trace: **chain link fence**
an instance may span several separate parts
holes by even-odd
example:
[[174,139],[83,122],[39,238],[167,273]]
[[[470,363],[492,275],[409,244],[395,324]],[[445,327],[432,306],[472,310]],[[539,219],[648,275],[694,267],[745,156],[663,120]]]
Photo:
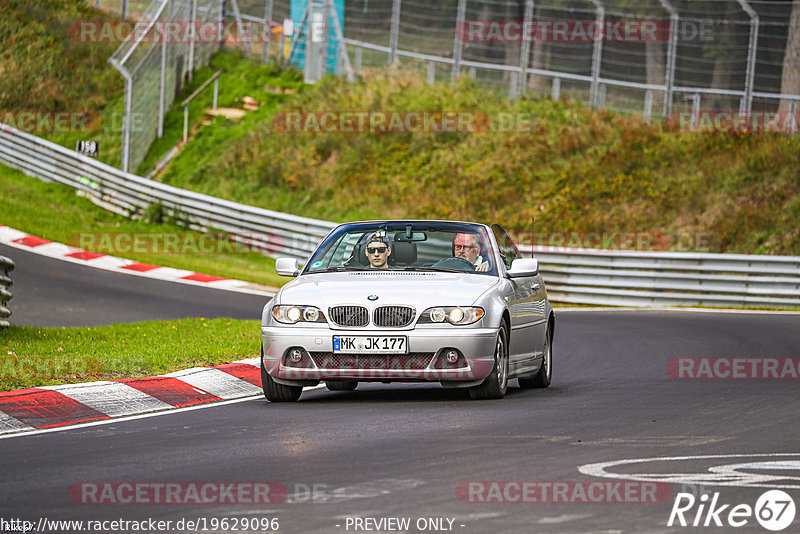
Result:
[[[344,7],[344,38],[354,70],[396,64],[416,70],[428,83],[453,81],[467,75],[483,86],[515,98],[525,94],[584,100],[591,105],[662,120],[684,111],[714,110],[740,112],[797,111],[800,107],[800,1],[730,0],[443,0],[434,3],[419,0],[346,0]],[[205,65],[219,44],[169,43],[165,50],[146,38],[125,43],[111,60],[126,79],[126,115],[141,118],[142,129],[123,128],[123,169],[136,169],[158,131],[159,117],[168,106],[191,66]],[[145,20],[218,20],[235,15],[238,20],[263,25],[267,20],[274,31],[306,3],[298,0],[155,0],[143,11],[141,0],[89,0],[110,11]],[[289,46],[281,32],[261,32],[259,46],[250,47],[245,40],[228,40],[226,44],[254,54],[284,56]]]
[[[428,81],[446,81],[469,75],[480,83],[514,97],[523,94],[548,94],[555,98],[574,96],[595,105],[625,112],[633,111],[662,119],[677,110],[702,109],[749,111],[787,110],[800,99],[800,2],[751,0],[548,0],[448,0],[430,3],[419,0],[351,0],[346,3],[345,34],[356,68],[385,65],[397,61],[406,66],[417,67]],[[652,33],[637,31],[626,33],[626,27],[655,29]]]
[[[155,0],[136,18],[139,22],[109,60],[125,79],[125,106],[122,129],[122,150],[121,167],[123,171],[135,170],[144,159],[153,140],[163,134],[164,116],[193,70],[207,65],[212,55],[220,49],[221,43],[217,40],[194,37],[204,23],[215,24],[223,19],[223,0]],[[120,13],[122,8],[128,2],[121,2]],[[134,5],[128,4],[126,9],[131,9]],[[128,11],[130,17],[135,14]]]

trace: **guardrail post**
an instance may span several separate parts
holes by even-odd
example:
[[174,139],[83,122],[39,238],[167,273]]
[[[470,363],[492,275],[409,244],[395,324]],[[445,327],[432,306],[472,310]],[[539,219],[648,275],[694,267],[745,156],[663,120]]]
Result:
[[128,16],[128,0],[122,0],[121,5],[120,14],[120,18],[125,20]]
[[188,103],[183,106],[184,108],[184,115],[183,136],[183,140],[184,144],[187,142],[188,138],[188,130],[189,112]]
[[560,99],[560,93],[561,79],[558,77],[554,77],[552,81],[551,100],[556,101]]
[[463,34],[463,27],[465,18],[466,6],[466,0],[459,0],[458,2],[453,54],[453,61],[451,75],[451,84],[455,84],[460,76],[460,68],[463,46],[462,38]]
[[390,31],[389,47],[390,49],[388,61],[389,66],[395,64],[397,57],[398,40],[401,6],[401,0],[393,0],[392,7],[392,13]]
[[431,61],[428,61],[427,66],[427,78],[426,80],[429,85],[433,85],[435,82],[435,62]]
[[7,306],[8,301],[12,299],[13,295],[8,289],[13,284],[10,273],[15,267],[15,263],[11,259],[4,256],[0,256],[0,329],[4,328],[9,326],[8,318],[13,313]]
[[599,80],[601,68],[603,43],[605,30],[604,29],[605,9],[599,0],[591,0],[596,9],[596,28],[594,37],[592,64],[592,78],[590,90],[590,103],[593,108],[598,107],[598,100],[600,88]]

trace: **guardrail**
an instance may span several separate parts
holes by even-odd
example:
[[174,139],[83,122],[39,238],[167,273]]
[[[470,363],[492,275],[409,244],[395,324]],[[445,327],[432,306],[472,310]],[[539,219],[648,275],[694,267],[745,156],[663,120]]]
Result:
[[[534,255],[541,261],[541,271],[547,286],[549,299],[559,302],[619,306],[711,306],[728,307],[751,306],[776,307],[800,307],[800,257],[670,252],[655,252],[583,249],[560,249],[556,247],[534,247]],[[528,245],[520,247],[521,252],[529,254],[532,248]]]
[[8,290],[13,283],[10,274],[15,267],[15,263],[11,259],[4,256],[0,256],[0,329],[9,326],[8,319],[12,313],[7,306],[8,301],[12,299],[12,293]]
[[[537,247],[534,254],[540,259],[550,298],[558,302],[618,306],[745,306],[800,307],[800,257],[618,251]],[[241,242],[262,250],[271,256],[288,256],[304,261],[335,223],[296,216],[241,204],[177,188],[124,172],[50,142],[5,126],[0,126],[0,162],[46,181],[55,181],[78,189],[101,207],[126,216],[135,216],[154,204],[159,204],[167,211],[189,220],[191,229],[225,231]],[[521,250],[530,253],[531,247],[521,246]]]

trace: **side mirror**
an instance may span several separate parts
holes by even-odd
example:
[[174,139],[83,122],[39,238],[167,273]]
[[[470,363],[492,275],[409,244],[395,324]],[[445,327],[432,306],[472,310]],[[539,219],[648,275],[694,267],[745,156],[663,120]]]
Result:
[[284,257],[282,258],[277,258],[275,263],[276,273],[282,276],[295,277],[299,275],[299,264],[297,259],[293,258],[288,258]]
[[517,278],[534,276],[539,273],[539,263],[538,259],[530,258],[518,258],[513,261],[511,267],[507,272],[508,276],[511,278]]

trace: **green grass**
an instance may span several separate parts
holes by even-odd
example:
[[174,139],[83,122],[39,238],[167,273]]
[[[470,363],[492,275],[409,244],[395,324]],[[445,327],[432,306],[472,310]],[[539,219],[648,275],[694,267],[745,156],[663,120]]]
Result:
[[[186,229],[175,224],[131,220],[102,209],[86,198],[77,195],[74,189],[60,184],[43,182],[25,175],[19,171],[0,165],[0,205],[4,206],[0,219],[0,224],[15,228],[43,238],[76,246],[81,246],[81,233],[109,233],[113,236],[118,233],[132,234],[139,233],[163,234],[184,233]],[[226,253],[231,248],[223,248],[221,253],[196,253],[188,247],[157,253],[137,252],[122,240],[122,248],[109,250],[105,248],[96,250],[102,253],[119,256],[146,263],[196,271],[203,273],[240,279],[270,286],[280,286],[290,279],[276,275],[274,268],[274,260],[255,252]],[[147,215],[158,221],[157,210],[151,210]],[[203,235],[192,231],[189,235],[199,238]],[[100,238],[95,238],[94,243],[101,244]]]
[[11,326],[0,334],[0,391],[47,385],[150,376],[197,366],[210,366],[258,356],[259,321],[193,318],[168,321],[154,321],[96,327],[46,328]]

